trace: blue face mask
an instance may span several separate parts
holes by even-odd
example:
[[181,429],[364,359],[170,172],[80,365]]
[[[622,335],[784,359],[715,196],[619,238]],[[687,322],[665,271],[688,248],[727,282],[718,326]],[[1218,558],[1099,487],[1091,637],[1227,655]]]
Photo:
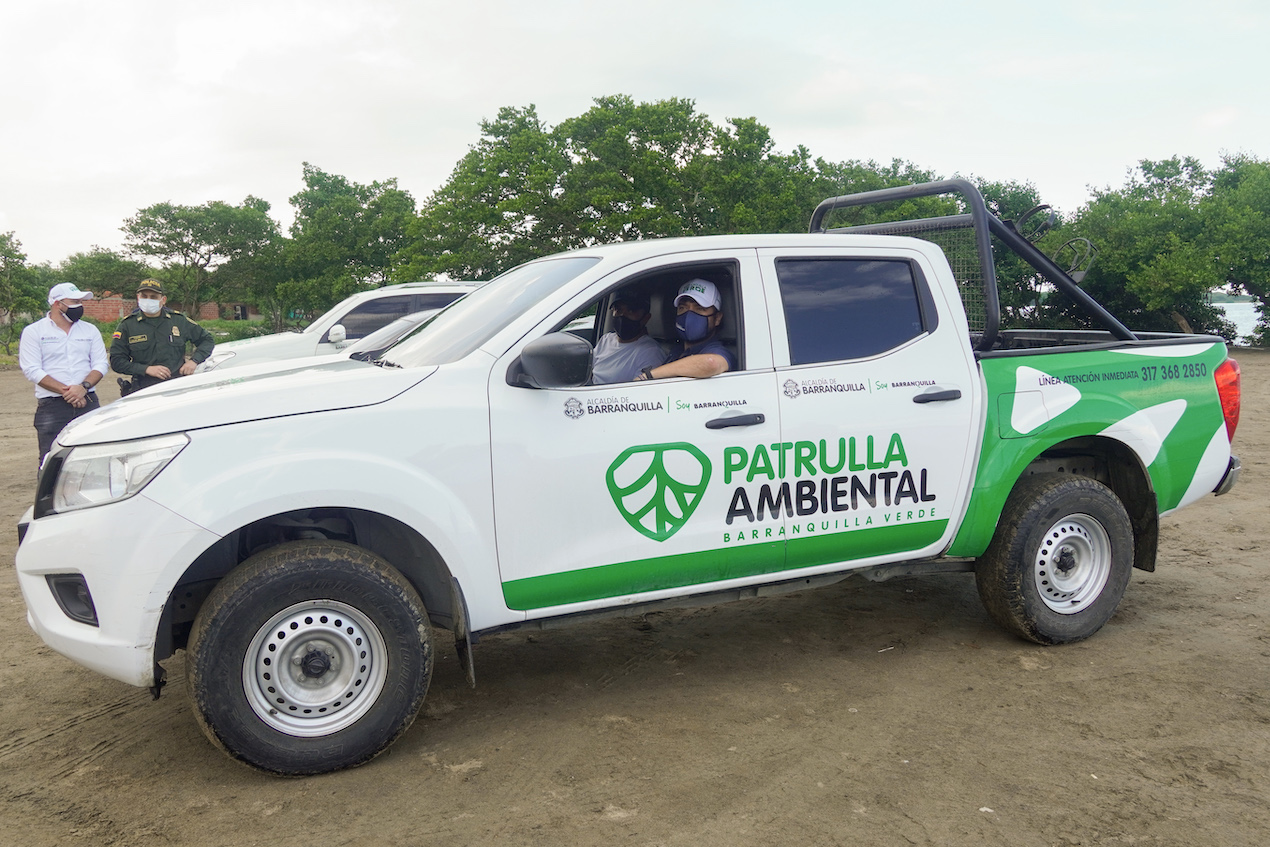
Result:
[[681,339],[691,344],[704,339],[710,332],[709,317],[690,311],[676,317],[676,330]]

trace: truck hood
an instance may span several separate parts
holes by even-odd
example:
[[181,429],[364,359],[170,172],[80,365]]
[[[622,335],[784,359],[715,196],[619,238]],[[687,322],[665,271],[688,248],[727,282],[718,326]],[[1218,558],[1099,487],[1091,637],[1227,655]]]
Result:
[[[219,342],[216,347],[228,350],[236,350],[262,347],[267,348],[274,344],[284,344],[288,342],[295,343],[297,339],[304,338],[306,333],[273,333],[266,335],[258,335],[254,338],[241,338],[233,342]],[[314,343],[318,342],[318,337],[314,337]]]
[[[323,345],[329,349],[318,350],[321,333],[284,332],[269,335],[218,343],[213,350],[209,361],[221,359],[220,363],[209,370],[237,368],[257,363],[324,354],[333,354],[339,352],[335,345]],[[209,371],[205,364],[199,367],[198,373]]]
[[215,347],[215,351],[233,351],[237,353],[249,351],[253,354],[276,350],[292,350],[298,348],[315,348],[321,334],[309,334],[298,332],[283,332],[273,334],[219,343]]
[[138,392],[73,421],[58,436],[58,444],[72,446],[119,441],[258,420],[373,405],[391,399],[431,375],[436,367],[400,369],[382,367],[343,358],[308,357],[182,377]]

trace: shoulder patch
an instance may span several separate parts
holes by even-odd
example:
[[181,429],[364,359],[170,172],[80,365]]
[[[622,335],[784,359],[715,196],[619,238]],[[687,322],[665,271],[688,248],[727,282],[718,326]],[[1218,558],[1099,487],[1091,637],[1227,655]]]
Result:
[[122,332],[118,330],[112,334],[112,340],[116,340],[122,337]]

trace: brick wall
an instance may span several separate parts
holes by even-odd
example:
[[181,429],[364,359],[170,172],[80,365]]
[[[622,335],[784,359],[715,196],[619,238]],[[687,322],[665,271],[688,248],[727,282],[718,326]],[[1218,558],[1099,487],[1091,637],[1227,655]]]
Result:
[[[102,297],[95,297],[91,300],[84,301],[85,315],[95,320],[106,322],[116,322],[132,312],[136,307],[136,300],[132,297],[125,299],[119,295],[113,295]],[[206,303],[201,306],[196,320],[213,320],[219,318],[219,306],[214,303]]]
[[[135,308],[135,300],[131,299],[125,301],[119,296],[111,297],[95,297],[91,300],[84,301],[85,316],[102,322],[116,322],[130,312],[131,308]],[[125,309],[125,304],[131,304],[129,308]]]

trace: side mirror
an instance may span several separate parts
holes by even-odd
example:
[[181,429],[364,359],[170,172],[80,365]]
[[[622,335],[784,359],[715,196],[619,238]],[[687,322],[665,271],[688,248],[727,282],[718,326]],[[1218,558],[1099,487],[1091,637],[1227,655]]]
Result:
[[328,341],[335,344],[342,344],[346,339],[346,329],[340,324],[336,324],[328,331],[327,338]]
[[507,377],[508,385],[538,388],[565,388],[585,385],[590,376],[592,353],[591,345],[587,341],[567,332],[550,333],[527,344],[509,370]]

